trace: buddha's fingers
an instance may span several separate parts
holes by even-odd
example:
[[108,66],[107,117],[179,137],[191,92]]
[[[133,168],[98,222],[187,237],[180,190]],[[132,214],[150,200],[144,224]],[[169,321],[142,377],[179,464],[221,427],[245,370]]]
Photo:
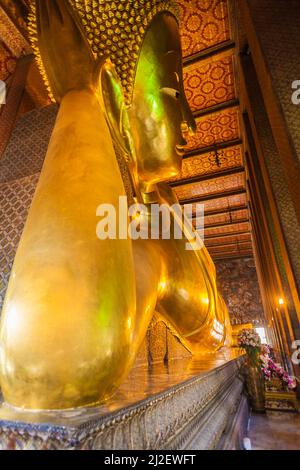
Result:
[[46,38],[51,41],[52,44],[57,45],[57,47],[62,46],[60,42],[63,36],[68,42],[72,38],[70,45],[72,46],[72,42],[80,40],[84,45],[85,43],[84,36],[80,28],[78,18],[66,0],[36,0],[37,24],[38,35],[40,40],[45,40]]
[[94,89],[94,80],[95,60],[88,42],[81,28],[79,18],[67,0],[36,0],[36,15],[35,19],[37,35],[36,39],[43,69],[47,83],[50,87],[55,100],[60,101],[67,92],[77,89]]

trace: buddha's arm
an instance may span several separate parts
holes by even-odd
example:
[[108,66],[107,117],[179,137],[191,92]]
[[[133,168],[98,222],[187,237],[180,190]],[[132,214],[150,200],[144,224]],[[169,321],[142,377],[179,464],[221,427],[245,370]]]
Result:
[[135,283],[131,240],[99,240],[96,235],[96,210],[100,203],[111,204],[118,209],[118,197],[124,194],[123,185],[116,160],[109,131],[98,101],[92,93],[84,90],[68,92],[63,98],[41,175],[14,263],[2,317],[1,332],[1,383],[5,400],[14,405],[30,408],[67,408],[91,403],[111,392],[127,372],[132,360],[130,347],[135,323]]

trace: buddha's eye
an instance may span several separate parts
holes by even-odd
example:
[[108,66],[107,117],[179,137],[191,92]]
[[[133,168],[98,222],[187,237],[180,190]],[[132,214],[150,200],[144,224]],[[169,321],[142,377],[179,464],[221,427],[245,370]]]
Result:
[[178,90],[171,88],[167,87],[163,87],[162,89],[161,87],[161,91],[166,94],[178,100],[180,97],[180,92]]

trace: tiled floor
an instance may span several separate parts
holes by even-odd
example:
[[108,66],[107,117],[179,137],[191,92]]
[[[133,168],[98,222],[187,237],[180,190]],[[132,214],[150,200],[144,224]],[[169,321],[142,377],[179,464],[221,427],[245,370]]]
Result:
[[300,413],[295,413],[270,411],[265,414],[252,414],[250,421],[250,428],[248,436],[250,438],[253,450],[300,450]]

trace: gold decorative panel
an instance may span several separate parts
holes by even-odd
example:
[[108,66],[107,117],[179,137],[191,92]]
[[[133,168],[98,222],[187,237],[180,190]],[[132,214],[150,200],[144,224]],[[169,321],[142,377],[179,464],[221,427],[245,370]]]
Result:
[[230,33],[227,0],[177,0],[180,10],[183,57],[189,56],[205,49],[221,43],[230,39]]
[[[239,118],[239,108],[234,108],[221,111],[216,113],[201,117],[196,120],[197,124],[197,131],[195,136],[188,138],[188,145],[186,149],[188,151],[236,139],[240,137]],[[222,155],[222,151],[218,152]]]
[[179,200],[191,199],[193,198],[202,197],[206,195],[211,195],[228,191],[245,188],[244,174],[242,173],[240,174],[232,175],[221,177],[215,179],[203,181],[198,183],[192,183],[183,185],[175,188],[175,191]]
[[192,64],[185,68],[184,73],[184,79],[186,95],[192,111],[195,111],[219,104],[235,98],[235,91],[233,69],[233,56],[231,55],[220,58],[217,57],[208,62]]

